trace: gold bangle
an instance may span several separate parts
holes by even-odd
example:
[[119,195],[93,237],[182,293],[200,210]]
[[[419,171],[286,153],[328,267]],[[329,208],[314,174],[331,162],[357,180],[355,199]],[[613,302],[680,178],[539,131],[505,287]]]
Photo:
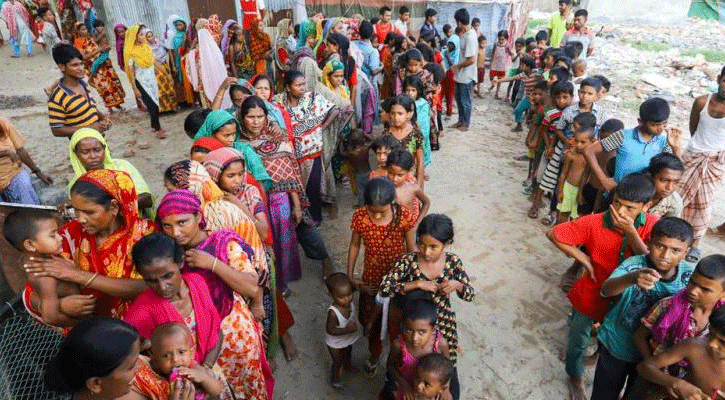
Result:
[[84,289],[88,287],[91,283],[98,275],[100,273],[96,272],[88,279],[82,287],[82,289]]
[[213,274],[215,272],[215,268],[217,263],[217,260],[219,259],[215,258],[213,264],[212,268],[211,270]]

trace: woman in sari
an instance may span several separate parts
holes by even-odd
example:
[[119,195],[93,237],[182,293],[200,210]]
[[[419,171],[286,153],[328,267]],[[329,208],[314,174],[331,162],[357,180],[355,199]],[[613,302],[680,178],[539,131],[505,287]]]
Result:
[[91,128],[81,128],[74,133],[68,144],[70,162],[74,172],[74,176],[68,185],[69,191],[78,178],[88,171],[106,169],[126,172],[132,180],[137,192],[139,210],[145,217],[153,219],[155,212],[153,196],[147,183],[137,169],[129,162],[125,160],[112,158],[105,137],[96,130]]
[[188,24],[184,19],[176,15],[172,15],[167,19],[165,38],[165,47],[169,50],[171,58],[171,71],[174,81],[177,103],[185,102],[189,105],[193,105],[195,101],[192,87],[185,69],[185,56],[188,50],[188,41],[186,40]]
[[310,20],[305,20],[300,26],[298,47],[291,64],[291,69],[299,71],[303,74],[306,83],[305,90],[312,92],[312,91],[321,93],[326,97],[330,96],[329,89],[321,84],[322,72],[317,63],[315,56],[317,50],[321,42],[321,37],[322,29],[319,23],[316,23]]
[[172,190],[161,200],[158,210],[158,218],[164,232],[175,240],[177,244],[186,250],[183,272],[192,271],[202,275],[207,284],[213,301],[221,319],[222,344],[217,363],[223,371],[236,398],[265,400],[272,399],[274,382],[266,360],[260,331],[253,312],[260,311],[261,303],[253,304],[251,311],[244,297],[259,297],[255,292],[258,275],[253,266],[254,251],[245,240],[230,230],[214,230],[207,222],[198,196],[187,190]]
[[126,64],[126,74],[134,89],[134,93],[137,100],[143,102],[149,114],[154,135],[159,139],[163,139],[167,136],[165,132],[161,127],[159,119],[160,108],[159,91],[159,85],[156,77],[155,62],[151,48],[146,40],[146,33],[148,30],[145,26],[136,24],[128,29],[124,42],[124,57]]
[[6,23],[10,34],[9,38],[13,49],[13,53],[11,57],[16,58],[20,57],[21,53],[21,45],[25,45],[26,54],[28,57],[32,56],[33,44],[35,37],[31,29],[31,21],[34,17],[34,14],[32,18],[24,4],[17,0],[5,0],[2,5],[1,14],[2,18]]
[[275,46],[274,53],[275,67],[278,84],[277,89],[280,90],[283,88],[281,80],[282,73],[290,69],[291,58],[295,51],[297,42],[294,38],[294,28],[290,18],[286,18],[279,21],[276,28]]
[[98,56],[103,52],[110,49],[100,49],[82,22],[75,23],[76,35],[73,45],[82,53],[84,59],[86,71],[90,85],[98,91],[110,112],[115,108],[122,109],[121,106],[125,100],[125,92],[110,60],[107,60],[100,66],[95,74],[91,75],[91,67]]
[[238,28],[238,23],[234,20],[230,19],[227,20],[222,28],[222,34],[221,39],[220,48],[227,64],[227,67],[229,61],[227,57],[229,44],[231,40],[235,35]]
[[159,112],[162,113],[176,111],[178,108],[175,91],[168,60],[168,52],[164,45],[159,42],[154,33],[149,30],[146,33],[146,40],[151,48],[154,59],[155,67],[155,71],[159,92]]
[[232,37],[231,36],[229,45],[225,54],[229,65],[229,71],[232,76],[242,79],[248,79],[254,74],[255,68],[254,62],[252,60],[245,31],[241,29],[237,29]]
[[290,115],[295,146],[295,156],[300,167],[300,173],[305,193],[310,202],[304,223],[298,224],[297,229],[298,238],[308,258],[322,260],[324,276],[332,272],[332,265],[317,227],[321,221],[323,203],[334,204],[334,179],[331,183],[328,175],[325,170],[324,149],[325,142],[332,144],[332,152],[337,141],[335,137],[325,141],[331,126],[339,116],[339,109],[318,93],[305,91],[306,84],[304,75],[298,71],[289,71],[285,76],[285,91],[275,96],[275,102],[281,105]]
[[250,57],[254,65],[255,74],[263,75],[267,73],[267,62],[270,58],[272,49],[270,35],[264,31],[264,25],[260,19],[257,19],[252,22],[250,31],[249,32],[249,39]]
[[222,26],[220,18],[217,14],[213,14],[207,19],[205,24],[204,24],[203,28],[208,30],[210,32],[213,39],[215,43],[219,46],[221,42]]
[[[132,300],[147,287],[135,269],[131,256],[131,248],[139,240],[156,229],[154,223],[139,216],[136,191],[132,180],[126,172],[104,169],[89,171],[78,178],[71,189],[71,202],[75,211],[75,219],[63,226],[59,232],[63,240],[63,258],[32,259],[25,265],[26,271],[39,277],[50,276],[60,280],[78,284],[82,294],[86,295],[84,307],[91,307],[97,315],[123,318]],[[83,315],[73,315],[70,311],[62,310],[71,317]]]
[[[210,32],[206,29],[202,29],[198,31],[198,48],[190,51],[186,60],[189,77],[194,90],[198,92],[201,102],[203,108],[209,108],[213,101],[214,96],[223,84],[227,76],[224,64],[224,58],[218,45],[214,40]],[[226,109],[231,107],[231,101],[228,93],[225,93],[222,103],[222,108]]]
[[115,44],[116,48],[117,60],[119,67],[122,71],[125,71],[125,60],[123,54],[123,49],[126,31],[127,31],[127,27],[122,24],[117,24],[114,26]]

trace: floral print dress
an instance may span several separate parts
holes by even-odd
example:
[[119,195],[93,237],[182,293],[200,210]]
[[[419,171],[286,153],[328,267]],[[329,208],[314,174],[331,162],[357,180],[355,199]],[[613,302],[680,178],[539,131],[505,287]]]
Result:
[[[420,268],[418,252],[406,254],[399,259],[390,273],[384,277],[380,287],[381,296],[386,297],[401,296],[405,294],[404,289],[405,283],[423,280],[430,281],[440,284],[444,281],[456,280],[463,284],[463,288],[458,294],[460,298],[466,301],[472,301],[475,296],[474,290],[470,283],[469,278],[463,267],[463,263],[457,255],[450,253],[445,253],[444,267],[442,273],[433,279],[426,276]],[[432,300],[437,306],[437,316],[436,327],[446,339],[450,350],[451,360],[455,362],[459,350],[456,323],[456,317],[451,305],[449,296],[437,292],[432,294]]]

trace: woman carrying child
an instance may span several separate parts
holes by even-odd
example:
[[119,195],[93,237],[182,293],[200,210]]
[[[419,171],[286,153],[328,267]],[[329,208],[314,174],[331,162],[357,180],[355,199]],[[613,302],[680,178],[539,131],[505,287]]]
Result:
[[[262,320],[265,314],[262,301],[262,292],[259,288],[260,273],[253,267],[254,251],[241,237],[229,230],[207,230],[207,222],[198,197],[187,190],[175,190],[168,193],[161,201],[157,212],[161,227],[166,234],[174,238],[178,245],[186,249],[184,254],[185,270],[191,270],[203,276],[209,288],[212,299],[221,320],[221,330],[223,337],[218,363],[222,368],[235,396],[247,399],[271,399],[273,382],[270,377],[260,330],[255,319]],[[253,299],[251,309],[246,299]]]
[[86,26],[82,22],[75,23],[75,38],[73,44],[82,54],[84,58],[89,84],[97,90],[102,98],[106,106],[110,110],[116,108],[120,109],[125,100],[125,92],[120,80],[117,75],[110,60],[107,60],[100,66],[95,74],[90,74],[92,64],[105,49],[101,49],[90,34]]
[[[463,301],[472,301],[475,295],[468,276],[459,257],[454,254],[445,252],[446,247],[452,243],[454,231],[451,219],[443,214],[430,214],[423,219],[417,229],[418,251],[407,254],[400,258],[391,272],[383,278],[380,288],[380,296],[386,297],[401,296],[414,290],[422,290],[430,293],[437,308],[437,317],[436,326],[448,343],[451,360],[455,363],[458,351],[458,340],[456,326],[456,317],[450,302],[450,295],[455,291]],[[454,399],[458,399],[459,391],[456,374],[451,385],[451,391]]]
[[375,302],[375,296],[384,276],[390,272],[400,256],[415,249],[413,229],[415,222],[409,211],[395,202],[395,186],[387,178],[376,178],[367,183],[364,193],[364,207],[357,208],[352,216],[351,227],[352,233],[348,254],[347,275],[353,277],[361,242],[365,247],[362,279],[352,278],[354,284],[360,291],[360,321],[367,332],[370,355],[365,368],[368,375],[374,376],[377,371],[378,361],[382,351],[382,343],[380,337],[382,325],[381,313]]

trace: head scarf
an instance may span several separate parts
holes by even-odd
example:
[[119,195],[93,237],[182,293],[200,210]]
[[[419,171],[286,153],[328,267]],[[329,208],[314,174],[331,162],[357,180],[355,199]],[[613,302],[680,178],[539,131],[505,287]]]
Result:
[[276,28],[276,35],[277,39],[282,38],[287,38],[289,34],[288,35],[289,30],[289,26],[291,22],[291,19],[287,18],[283,18],[285,19],[280,20],[277,25]]
[[226,56],[229,45],[230,39],[231,39],[230,32],[233,26],[238,25],[235,20],[229,19],[225,23],[222,29],[221,44],[222,55]]
[[179,31],[175,25],[177,21],[182,21],[185,25],[188,25],[185,20],[176,14],[173,14],[168,17],[166,24],[166,27],[164,35],[165,46],[169,49],[174,49],[174,38],[180,33],[182,40],[184,35],[185,31]]
[[162,219],[172,215],[191,214],[196,214],[200,216],[199,229],[206,229],[206,223],[202,209],[200,199],[193,193],[186,189],[176,189],[167,193],[160,202],[157,211],[157,221],[160,223]]
[[196,147],[208,150],[210,152],[224,147],[224,144],[212,137],[203,137],[193,142],[192,148],[196,148]]
[[97,130],[90,128],[81,128],[74,133],[70,140],[68,145],[70,162],[74,172],[74,176],[70,181],[68,186],[69,190],[80,176],[88,172],[78,157],[75,151],[76,147],[81,140],[88,138],[93,138],[102,144],[104,148],[103,168],[107,170],[113,170],[122,171],[128,174],[131,178],[134,184],[137,194],[147,193],[151,193],[150,189],[145,181],[136,168],[126,160],[112,158],[109,147],[105,139]]
[[213,133],[225,125],[232,123],[236,124],[237,135],[236,139],[238,139],[241,132],[241,128],[239,123],[232,114],[224,110],[212,110],[207,116],[204,122],[196,133],[194,139],[199,139],[205,137],[209,137],[213,138]]
[[204,18],[198,18],[195,27],[198,33],[201,29],[206,29],[207,23],[208,23],[208,19]]
[[244,157],[242,153],[232,148],[225,147],[213,151],[208,154],[205,163],[204,161],[204,166],[212,179],[216,182],[218,182],[224,169],[234,162],[240,161],[244,163]]
[[344,71],[345,67],[342,62],[336,59],[327,62],[322,72],[322,80],[323,84],[335,92],[338,93],[346,99],[350,100],[350,94],[348,89],[344,82],[338,87],[336,87],[332,84],[330,75],[335,72],[340,70]]
[[215,42],[219,46],[221,39],[221,32],[222,26],[220,18],[217,14],[212,14],[208,19],[205,28],[210,31]]
[[264,30],[260,29],[261,20],[258,18],[251,22],[251,28],[249,33],[250,55],[252,61],[258,61],[262,59],[267,51],[271,50],[271,38]]
[[127,29],[126,25],[120,24],[116,24],[114,27],[114,33],[116,40],[116,47],[117,59],[121,70],[125,72],[125,64],[123,51],[124,45],[124,39],[116,32],[120,28]]
[[135,65],[141,68],[148,68],[154,65],[154,58],[151,48],[148,43],[138,44],[136,42],[137,38],[140,33],[140,24],[135,24],[128,29],[124,41],[124,58],[126,65],[126,72],[131,82],[135,82],[135,77],[131,75],[129,69],[130,62],[132,59]]
[[344,21],[342,17],[334,17],[336,18],[332,18],[328,19],[324,27],[323,34],[323,38],[327,36],[338,23],[343,23],[343,20]]
[[[224,58],[218,45],[214,40],[209,30],[205,29],[201,29],[198,33],[198,46],[200,66],[200,74],[199,78],[201,81],[205,92],[213,97],[222,85],[227,76]],[[228,91],[225,91],[221,106],[222,109],[227,109],[231,107],[232,103]]]
[[323,30],[321,25],[321,21],[317,21],[317,22],[307,19],[300,24],[299,39],[297,47],[299,51],[299,49],[305,47],[307,38],[311,37],[315,37],[316,39],[315,45],[311,47],[314,53],[317,49],[322,40],[322,36]]

